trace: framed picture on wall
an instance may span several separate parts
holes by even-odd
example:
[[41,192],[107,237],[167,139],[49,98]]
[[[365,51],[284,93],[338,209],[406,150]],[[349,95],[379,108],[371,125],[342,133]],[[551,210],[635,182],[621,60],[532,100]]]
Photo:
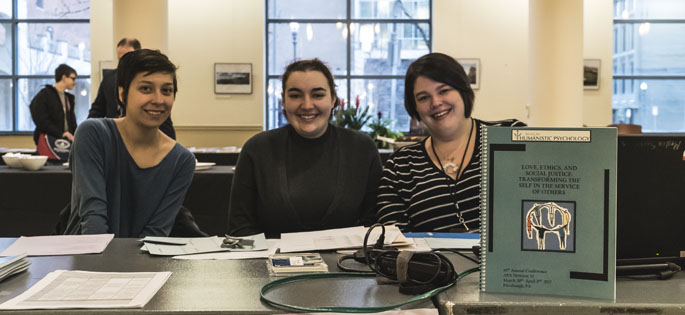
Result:
[[214,63],[214,88],[215,94],[252,94],[252,63]]
[[583,84],[584,90],[599,90],[600,72],[601,59],[584,59]]
[[463,67],[467,75],[471,85],[471,89],[475,90],[479,89],[480,83],[480,60],[476,58],[459,58],[461,59],[456,59]]

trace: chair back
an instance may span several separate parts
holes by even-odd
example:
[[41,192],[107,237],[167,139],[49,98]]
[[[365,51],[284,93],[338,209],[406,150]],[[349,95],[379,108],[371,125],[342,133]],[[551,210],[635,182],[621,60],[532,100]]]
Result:
[[[169,236],[176,237],[207,237],[209,235],[201,230],[195,221],[189,209],[183,206],[182,205],[178,212]],[[63,209],[59,211],[57,222],[53,235],[61,235],[65,234],[71,211],[71,205],[69,202]]]
[[629,124],[610,124],[609,127],[615,127],[618,129],[618,133],[619,135],[626,134],[641,134],[641,125]]

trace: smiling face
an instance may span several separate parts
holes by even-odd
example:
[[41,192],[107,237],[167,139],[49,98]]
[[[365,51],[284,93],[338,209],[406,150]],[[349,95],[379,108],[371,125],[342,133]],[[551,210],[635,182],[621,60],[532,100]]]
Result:
[[124,91],[122,87],[119,87],[119,97],[126,105],[126,114],[125,118],[131,120],[135,123],[150,128],[158,128],[170,115],[175,97],[174,92],[173,78],[172,74],[164,72],[159,72],[148,74],[142,72],[135,75],[129,87],[126,98],[124,98]]
[[424,76],[419,76],[414,83],[414,89],[413,93],[416,104],[416,109],[420,118],[427,126],[431,134],[439,136],[446,135],[451,135],[461,128],[465,127],[468,120],[464,113],[464,103],[459,91],[445,83],[434,81]]
[[283,104],[286,117],[295,130],[300,136],[311,139],[320,137],[324,134],[327,128],[330,116],[335,103],[335,98],[331,93],[330,88],[325,76],[320,71],[294,71],[288,77],[283,95]]

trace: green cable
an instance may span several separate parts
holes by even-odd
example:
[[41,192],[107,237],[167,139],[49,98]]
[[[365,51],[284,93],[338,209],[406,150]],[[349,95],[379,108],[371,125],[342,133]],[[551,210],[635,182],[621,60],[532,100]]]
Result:
[[260,298],[266,303],[275,307],[289,310],[309,312],[334,312],[351,313],[380,312],[395,309],[401,306],[421,300],[433,297],[454,285],[460,279],[470,274],[479,270],[477,266],[463,272],[457,277],[457,281],[441,287],[436,288],[398,304],[386,306],[370,307],[341,307],[333,306],[311,307],[306,307],[291,305],[274,301],[266,297],[266,293],[281,285],[300,280],[306,280],[332,278],[351,277],[375,277],[375,274],[361,273],[347,273],[335,272],[331,273],[309,274],[293,276],[272,281],[261,288],[260,293]]

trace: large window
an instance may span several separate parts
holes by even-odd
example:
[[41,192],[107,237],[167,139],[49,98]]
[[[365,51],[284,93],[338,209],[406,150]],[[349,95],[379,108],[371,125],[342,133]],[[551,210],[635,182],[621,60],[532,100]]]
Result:
[[679,0],[614,0],[613,96],[613,123],[629,123],[641,125],[644,132],[685,132],[685,1]]
[[78,122],[86,118],[90,102],[89,94],[90,86],[90,30],[89,23],[90,0],[0,0],[0,134],[19,134],[32,131],[35,127],[31,118],[29,106],[32,99],[45,84],[55,85],[54,70],[61,63],[67,64],[76,70],[78,75],[75,88],[71,91],[76,97],[75,109]]
[[281,98],[282,91],[280,78],[286,66],[295,59],[319,58],[328,64],[336,78],[337,94],[348,104],[354,105],[358,98],[360,107],[369,107],[369,113],[381,113],[384,119],[392,119],[394,130],[409,131],[409,117],[404,109],[404,75],[409,64],[431,50],[431,0],[266,0],[266,52],[266,70],[267,102],[266,115],[267,129],[277,128],[287,123],[282,113]]

